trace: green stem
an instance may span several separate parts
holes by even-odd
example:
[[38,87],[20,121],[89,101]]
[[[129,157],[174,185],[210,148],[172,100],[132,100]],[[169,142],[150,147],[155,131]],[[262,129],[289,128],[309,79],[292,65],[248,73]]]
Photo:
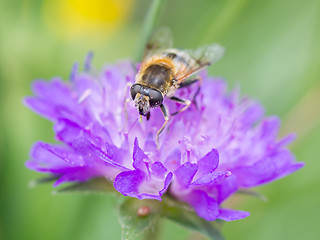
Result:
[[159,240],[160,234],[161,223],[160,219],[154,224],[153,225],[153,226],[144,233],[144,240]]
[[219,13],[219,14],[215,19],[213,25],[212,22],[208,21],[206,25],[204,25],[204,29],[211,29],[210,31],[206,31],[203,36],[204,42],[213,39],[217,39],[227,30],[230,25],[238,16],[238,15],[241,11],[246,5],[248,1],[249,0],[240,0],[236,1],[228,1],[224,6]]
[[165,2],[165,0],[153,0],[153,1],[144,20],[140,39],[136,54],[135,55],[135,59],[136,61],[140,61],[146,44],[149,38],[152,31],[153,31],[156,24],[159,18],[162,7]]

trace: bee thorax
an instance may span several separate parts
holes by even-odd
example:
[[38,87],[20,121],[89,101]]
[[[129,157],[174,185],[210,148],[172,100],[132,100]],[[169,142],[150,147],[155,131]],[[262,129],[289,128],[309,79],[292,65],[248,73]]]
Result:
[[158,90],[162,92],[166,91],[169,86],[171,83],[169,82],[171,78],[171,69],[166,66],[155,64],[153,64],[148,67],[145,70],[141,76],[141,82],[146,85]]

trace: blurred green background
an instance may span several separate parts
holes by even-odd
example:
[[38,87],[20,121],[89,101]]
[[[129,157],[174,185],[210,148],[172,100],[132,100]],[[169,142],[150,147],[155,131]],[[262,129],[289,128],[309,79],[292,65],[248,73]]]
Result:
[[[262,239],[320,239],[319,221],[320,211],[320,158],[320,0],[199,0],[195,1],[173,0],[164,5],[158,25],[168,25],[174,33],[176,47],[193,48],[207,43],[218,42],[227,48],[224,59],[209,70],[212,75],[223,76],[233,86],[239,83],[243,94],[249,95],[262,102],[268,115],[276,114],[282,118],[281,137],[293,131],[298,133],[298,139],[290,146],[298,160],[306,163],[305,167],[292,175],[271,184],[255,189],[268,198],[267,202],[249,197],[235,197],[227,203],[238,209],[250,211],[251,216],[243,220],[226,223],[222,229],[226,239]],[[136,0],[89,0],[1,0],[0,5],[0,114],[0,152],[0,215],[0,239],[78,239],[120,239],[120,230],[114,206],[116,200],[114,196],[69,194],[52,195],[52,186],[46,185],[30,188],[29,181],[42,176],[25,168],[24,163],[28,158],[29,149],[35,140],[53,142],[52,124],[24,107],[21,98],[31,94],[30,85],[35,78],[49,79],[57,75],[67,79],[74,61],[82,62],[88,51],[94,51],[94,64],[99,69],[103,64],[125,58],[133,58],[139,45],[142,26],[150,1]],[[198,239],[190,232],[166,220],[162,228],[162,239]]]

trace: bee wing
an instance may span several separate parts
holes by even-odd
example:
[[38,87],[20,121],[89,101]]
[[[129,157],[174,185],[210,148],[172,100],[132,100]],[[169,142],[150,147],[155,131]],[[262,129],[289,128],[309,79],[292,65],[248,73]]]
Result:
[[178,83],[180,83],[190,76],[195,74],[202,70],[203,69],[216,62],[222,57],[224,52],[224,48],[218,44],[210,44],[212,45],[207,45],[194,50],[185,50],[184,52],[190,57],[188,62],[185,66],[180,69],[176,75],[176,79],[178,80]]
[[146,45],[144,52],[144,56],[142,62],[148,57],[162,50],[163,49],[171,48],[173,44],[173,39],[172,34],[169,28],[167,27],[161,27],[154,32]]

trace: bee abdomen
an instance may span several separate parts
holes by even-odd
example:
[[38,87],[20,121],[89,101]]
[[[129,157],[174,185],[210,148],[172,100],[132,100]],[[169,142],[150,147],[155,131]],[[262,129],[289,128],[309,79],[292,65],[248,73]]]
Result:
[[182,52],[176,51],[174,53],[172,49],[171,51],[165,52],[164,53],[165,57],[167,57],[171,59],[177,64],[182,64],[186,66],[189,66],[190,61],[190,57]]

